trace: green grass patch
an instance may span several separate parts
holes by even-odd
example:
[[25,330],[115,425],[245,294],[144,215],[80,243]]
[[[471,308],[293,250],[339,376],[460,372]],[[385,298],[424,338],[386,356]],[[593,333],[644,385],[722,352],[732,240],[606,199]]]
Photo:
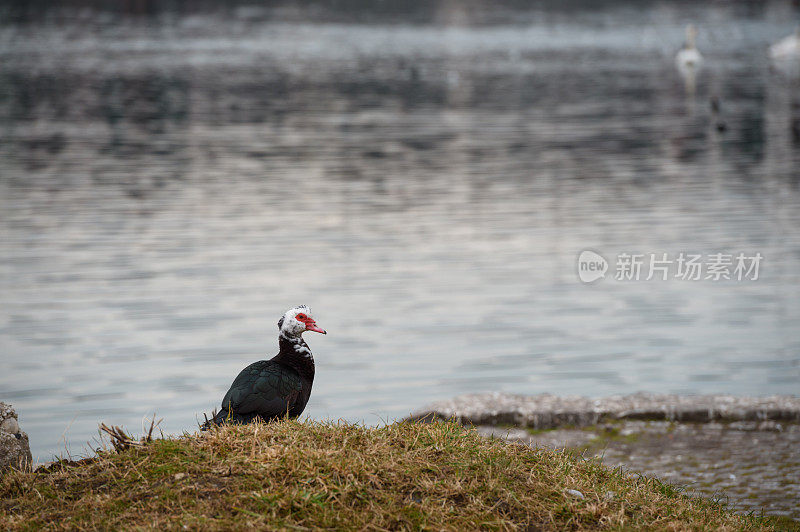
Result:
[[[552,529],[771,530],[774,522],[764,517],[735,515],[722,504],[685,495],[673,487],[650,478],[630,476],[575,455],[480,437],[475,431],[447,421],[428,424],[399,423],[373,429],[346,423],[284,421],[275,423],[221,428],[205,433],[158,440],[116,452],[108,450],[80,463],[63,463],[33,472],[8,472],[0,481],[0,530],[39,529],[115,529],[119,528],[221,530],[252,528],[263,529],[343,529],[548,530]],[[583,500],[566,492],[578,489],[584,496]]]

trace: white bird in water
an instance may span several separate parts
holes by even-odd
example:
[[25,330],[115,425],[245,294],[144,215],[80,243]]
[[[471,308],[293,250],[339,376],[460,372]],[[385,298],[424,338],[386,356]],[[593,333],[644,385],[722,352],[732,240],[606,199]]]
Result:
[[769,52],[770,58],[774,60],[783,60],[800,59],[800,24],[793,34],[782,39],[771,46],[770,45]]
[[697,34],[697,30],[693,24],[688,24],[686,30],[686,42],[683,48],[676,54],[676,64],[680,70],[689,69],[697,70],[702,63],[703,59],[695,45]]
[[703,60],[701,55],[695,45],[697,30],[693,24],[688,24],[686,30],[686,42],[683,48],[676,54],[676,65],[680,73],[684,80],[686,93],[690,96],[694,95],[696,87],[696,77]]

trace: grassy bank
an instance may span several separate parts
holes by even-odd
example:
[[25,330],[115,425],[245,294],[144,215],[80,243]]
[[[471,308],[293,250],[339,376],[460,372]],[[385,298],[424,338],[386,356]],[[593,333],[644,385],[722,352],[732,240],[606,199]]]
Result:
[[[0,482],[0,529],[69,528],[115,529],[119,527],[213,529],[247,528],[450,529],[557,529],[638,528],[714,530],[771,529],[764,519],[735,515],[715,503],[682,495],[675,488],[651,479],[635,478],[576,456],[485,439],[455,423],[414,424],[404,423],[374,429],[344,424],[287,421],[273,424],[222,428],[208,433],[161,440],[117,452],[103,452],[95,458],[75,464],[62,463],[41,471],[7,473]],[[584,499],[566,491],[580,490]]]

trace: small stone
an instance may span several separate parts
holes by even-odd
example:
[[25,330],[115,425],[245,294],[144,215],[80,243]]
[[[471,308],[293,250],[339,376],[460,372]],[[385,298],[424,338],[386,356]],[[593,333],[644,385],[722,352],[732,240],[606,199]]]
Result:
[[186,473],[178,473],[173,476],[174,480],[179,481],[183,479],[187,476]]
[[604,493],[603,499],[606,501],[611,501],[615,498],[616,494],[614,491],[608,491]]
[[12,434],[17,434],[21,431],[18,423],[16,419],[11,416],[0,423],[0,430]]
[[585,499],[585,497],[583,493],[577,490],[571,489],[567,489],[566,492],[569,495],[579,499]]
[[781,424],[774,421],[768,421],[770,420],[761,422],[758,426],[758,430],[765,431],[780,432],[784,429]]

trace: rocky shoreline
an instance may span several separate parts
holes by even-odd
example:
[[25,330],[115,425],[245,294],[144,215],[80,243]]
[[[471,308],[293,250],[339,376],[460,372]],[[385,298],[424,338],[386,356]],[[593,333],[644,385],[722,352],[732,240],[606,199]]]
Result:
[[567,426],[590,426],[609,420],[637,420],[691,422],[756,422],[767,421],[800,423],[800,398],[791,396],[745,397],[726,395],[678,395],[639,393],[594,399],[577,396],[557,396],[546,394],[531,396],[497,393],[462,395],[449,400],[433,403],[413,414],[410,419],[417,421],[438,418],[455,418],[461,422],[476,425],[496,425],[501,424],[540,429],[549,429]]
[[17,414],[12,407],[8,404],[0,402],[0,476],[4,470],[13,467],[17,468],[25,466],[32,463],[32,457],[29,445],[28,435],[20,429]]
[[570,449],[589,457],[598,457],[605,465],[622,468],[632,473],[653,476],[685,488],[688,493],[728,500],[737,511],[767,513],[800,520],[800,397],[778,396],[758,398],[721,395],[691,396],[640,394],[593,399],[547,395],[528,396],[493,393],[461,396],[432,404],[412,415],[411,419],[424,422],[439,418],[454,418],[465,424],[472,424],[484,435],[504,438],[534,446]]

